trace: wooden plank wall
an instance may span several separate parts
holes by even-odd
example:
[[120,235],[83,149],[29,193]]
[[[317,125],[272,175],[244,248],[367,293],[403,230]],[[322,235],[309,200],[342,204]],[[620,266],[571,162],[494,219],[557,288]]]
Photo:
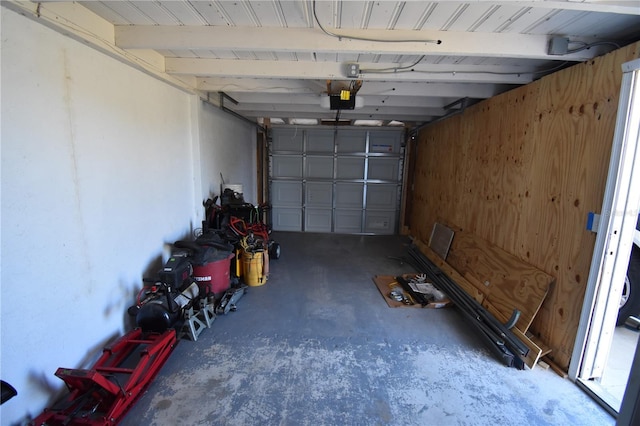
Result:
[[639,42],[588,62],[579,64],[473,106],[461,114],[424,128],[419,133],[415,156],[414,186],[408,224],[411,235],[427,243],[434,223],[440,218],[493,243],[508,252],[556,277],[556,281],[531,327],[531,331],[552,349],[553,360],[563,368],[568,368],[577,330],[596,235],[585,229],[588,211],[599,212],[604,192],[622,74],[620,64],[639,57]]

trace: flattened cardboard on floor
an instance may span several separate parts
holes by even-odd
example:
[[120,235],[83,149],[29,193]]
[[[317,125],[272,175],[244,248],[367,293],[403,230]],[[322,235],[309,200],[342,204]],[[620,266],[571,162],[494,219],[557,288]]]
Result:
[[[408,305],[400,301],[397,301],[389,297],[390,292],[396,288],[402,290],[400,284],[396,281],[395,276],[385,275],[377,275],[373,277],[373,281],[388,305],[389,307],[396,308],[400,307],[411,308],[423,308],[418,302],[411,305]],[[450,299],[446,299],[439,302],[433,302],[426,305],[425,308],[441,308],[451,304]],[[403,274],[402,277],[409,280],[415,276],[411,274]],[[402,292],[406,295],[406,292]]]

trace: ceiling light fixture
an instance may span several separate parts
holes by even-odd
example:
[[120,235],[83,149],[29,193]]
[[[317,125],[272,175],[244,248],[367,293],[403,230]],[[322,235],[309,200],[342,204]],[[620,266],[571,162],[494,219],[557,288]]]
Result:
[[382,120],[364,119],[358,119],[353,122],[354,127],[355,126],[363,126],[378,127],[383,126],[384,122]]
[[289,124],[296,125],[315,125],[319,124],[317,119],[297,118],[291,118],[288,120]]

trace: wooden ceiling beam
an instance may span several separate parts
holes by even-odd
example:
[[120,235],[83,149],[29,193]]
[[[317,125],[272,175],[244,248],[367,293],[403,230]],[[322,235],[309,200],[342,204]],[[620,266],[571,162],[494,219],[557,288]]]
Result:
[[[165,71],[170,74],[202,76],[211,77],[265,78],[327,80],[346,79],[345,64],[333,62],[245,60],[213,59],[199,58],[165,58]],[[363,63],[359,65],[363,73],[357,79],[367,81],[421,81],[471,83],[527,84],[534,80],[535,74],[516,66],[492,66],[449,64],[419,64],[407,69],[393,71],[393,67],[399,67],[403,64],[385,64]]]
[[[122,49],[187,50],[222,50],[264,52],[319,52],[337,54],[358,54],[365,52],[370,54],[458,56],[520,58],[583,61],[592,58],[600,53],[600,49],[590,49],[561,57],[548,54],[549,37],[545,35],[529,34],[463,32],[457,31],[369,30],[356,29],[342,30],[340,38],[327,35],[317,28],[234,27],[224,26],[167,26],[115,25],[115,44]],[[371,39],[386,40],[386,42],[357,40],[349,37],[363,37]],[[392,40],[421,40],[425,41],[388,42]],[[592,40],[572,39],[587,42]],[[440,39],[440,44],[432,42]]]

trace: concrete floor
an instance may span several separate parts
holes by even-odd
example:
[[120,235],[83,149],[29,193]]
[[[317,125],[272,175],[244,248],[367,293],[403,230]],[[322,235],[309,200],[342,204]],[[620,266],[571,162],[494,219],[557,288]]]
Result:
[[603,391],[608,393],[614,409],[618,410],[622,401],[628,380],[640,333],[636,330],[629,329],[624,326],[620,326],[615,329],[609,357],[600,382]]
[[372,282],[373,275],[393,275],[414,271],[411,266],[390,258],[404,256],[408,239],[396,236],[347,236],[322,234],[274,233],[273,238],[282,245],[282,258],[271,262],[271,277],[264,286],[251,288],[238,304],[238,310],[217,318],[212,327],[201,334],[197,342],[181,341],[149,389],[123,420],[122,425],[489,425],[515,424],[538,425],[613,425],[616,421],[574,384],[549,370],[520,371],[503,366],[485,348],[483,343],[468,329],[456,308],[441,309],[389,308]]

